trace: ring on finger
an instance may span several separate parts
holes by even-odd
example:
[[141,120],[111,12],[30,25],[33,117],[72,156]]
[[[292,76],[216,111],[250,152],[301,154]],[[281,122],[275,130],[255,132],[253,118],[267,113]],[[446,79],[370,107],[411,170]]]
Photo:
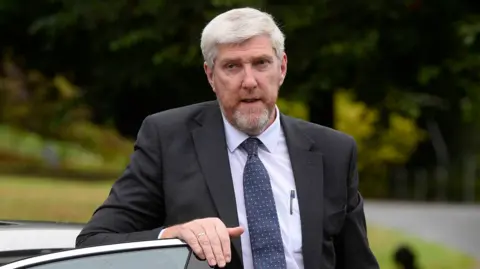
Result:
[[201,238],[200,237],[205,235],[205,232],[202,232],[197,234],[197,238]]

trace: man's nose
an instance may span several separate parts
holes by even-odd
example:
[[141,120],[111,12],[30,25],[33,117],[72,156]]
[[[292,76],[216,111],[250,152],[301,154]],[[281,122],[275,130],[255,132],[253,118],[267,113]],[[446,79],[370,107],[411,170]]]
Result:
[[242,87],[248,89],[252,89],[257,87],[257,83],[254,71],[251,67],[252,66],[248,65],[244,67],[244,75],[242,83]]

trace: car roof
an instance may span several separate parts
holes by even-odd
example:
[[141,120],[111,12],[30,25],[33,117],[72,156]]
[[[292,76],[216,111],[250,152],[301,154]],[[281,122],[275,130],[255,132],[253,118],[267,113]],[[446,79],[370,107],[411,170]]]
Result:
[[0,222],[0,252],[9,251],[27,250],[46,249],[67,249],[75,247],[75,241],[84,224],[76,223],[59,222],[15,220],[4,220]]
[[85,225],[83,223],[65,222],[42,221],[22,220],[0,220],[0,230],[5,229],[10,229],[8,230],[16,229],[20,229],[31,228],[40,229],[44,228],[49,229],[53,228],[56,229],[61,229],[68,228],[66,229],[75,228],[81,228]]

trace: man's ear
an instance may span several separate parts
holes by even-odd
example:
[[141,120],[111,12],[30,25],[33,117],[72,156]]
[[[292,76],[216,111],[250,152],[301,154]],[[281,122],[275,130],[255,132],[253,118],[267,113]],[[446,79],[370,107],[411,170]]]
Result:
[[214,74],[213,73],[213,69],[209,67],[207,63],[205,61],[204,63],[204,70],[207,77],[208,81],[211,86],[213,91],[215,92],[215,86],[214,88],[213,78]]
[[285,79],[287,72],[287,65],[288,61],[286,53],[284,53],[280,64],[281,78],[279,82],[280,87],[283,83]]

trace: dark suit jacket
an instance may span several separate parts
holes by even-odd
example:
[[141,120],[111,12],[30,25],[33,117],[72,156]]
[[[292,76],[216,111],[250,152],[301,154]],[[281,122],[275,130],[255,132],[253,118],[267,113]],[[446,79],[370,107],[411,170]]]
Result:
[[[229,227],[238,226],[235,199],[221,114],[217,101],[212,101],[165,111],[146,117],[139,131],[129,166],[114,184],[106,201],[98,208],[77,239],[77,247],[156,239],[163,227],[187,222],[197,218],[218,217]],[[358,179],[356,167],[356,144],[350,136],[334,130],[280,114],[281,122],[286,138],[297,188],[302,227],[304,264],[306,269],[328,268],[367,269],[379,267],[368,245],[362,197],[358,192]],[[232,242],[234,256],[228,268],[241,268],[241,241],[235,238]]]

